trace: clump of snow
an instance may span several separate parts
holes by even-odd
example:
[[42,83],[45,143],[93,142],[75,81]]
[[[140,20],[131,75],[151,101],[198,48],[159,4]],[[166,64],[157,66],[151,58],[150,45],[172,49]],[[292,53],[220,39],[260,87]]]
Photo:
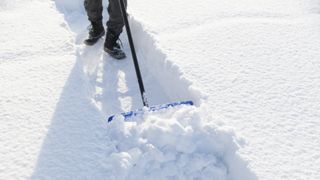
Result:
[[[183,106],[155,112],[147,112],[142,119],[136,118],[128,123],[121,118],[116,119],[109,124],[108,133],[114,147],[115,151],[109,155],[109,160],[105,165],[109,172],[111,171],[109,179],[213,179],[219,180],[228,179],[250,179],[251,177],[245,172],[241,172],[242,176],[236,177],[233,175],[243,167],[230,168],[231,163],[236,163],[235,154],[239,146],[238,141],[233,132],[225,128],[217,127],[214,122],[213,118],[209,116],[210,113],[191,106]],[[230,163],[230,158],[233,162]]]

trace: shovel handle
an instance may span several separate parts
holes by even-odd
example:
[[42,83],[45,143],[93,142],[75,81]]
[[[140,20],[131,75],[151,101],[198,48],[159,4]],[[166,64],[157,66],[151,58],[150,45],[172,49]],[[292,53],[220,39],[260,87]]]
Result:
[[140,92],[142,98],[143,106],[147,107],[149,106],[147,100],[144,86],[140,70],[138,60],[137,58],[135,49],[131,32],[126,10],[125,4],[123,0],[119,0],[121,12],[122,12],[122,15],[124,22],[127,34],[130,47],[133,60],[136,74],[138,80]]

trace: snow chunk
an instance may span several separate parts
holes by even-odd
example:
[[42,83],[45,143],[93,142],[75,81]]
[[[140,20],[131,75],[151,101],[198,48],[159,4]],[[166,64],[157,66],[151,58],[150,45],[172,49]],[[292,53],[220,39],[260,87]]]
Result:
[[[107,169],[113,173],[112,179],[216,179],[220,180],[227,179],[233,179],[234,176],[233,171],[229,166],[230,159],[235,160],[234,155],[238,148],[237,139],[232,131],[225,128],[214,126],[213,121],[208,112],[203,111],[204,108],[199,108],[187,106],[182,106],[154,112],[146,112],[143,118],[135,118],[132,122],[127,122],[120,118],[116,119],[109,124],[108,133],[111,140],[114,146],[117,151],[110,154]],[[237,166],[233,169],[239,169]]]

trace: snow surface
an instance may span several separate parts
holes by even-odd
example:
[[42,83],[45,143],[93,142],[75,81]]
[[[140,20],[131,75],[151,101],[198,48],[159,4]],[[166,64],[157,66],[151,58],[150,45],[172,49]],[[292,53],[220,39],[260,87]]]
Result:
[[[1,0],[0,5],[0,81],[0,179],[231,179],[243,180],[268,179],[320,179],[320,132],[319,128],[320,108],[320,54],[318,50],[320,42],[320,3],[316,0],[227,0],[223,1],[209,0],[196,1],[186,0],[129,0],[130,21],[150,105],[190,99],[196,103],[196,107],[184,106],[148,114],[125,123],[120,117],[107,125],[106,116],[142,107],[131,56],[124,61],[116,61],[102,52],[103,40],[91,47],[84,46],[82,42],[87,35],[88,22],[84,13],[82,0],[65,1],[25,0]],[[124,33],[121,38],[124,44],[125,51],[129,54],[128,44]],[[236,136],[233,129],[246,139]]]
[[152,0],[137,0],[129,6],[131,11],[137,21],[142,22],[144,27],[153,34],[162,52],[181,69],[184,77],[192,82],[204,94],[208,94],[208,105],[213,114],[226,124],[233,127],[246,138],[248,145],[240,150],[241,157],[249,161],[250,168],[257,174],[259,179],[320,179],[320,81],[320,0],[226,0],[222,1],[212,0],[193,1],[189,0],[164,0],[160,1]]
[[[142,107],[131,57],[124,61],[115,61],[102,51],[102,40],[92,47],[85,47],[82,42],[87,35],[88,22],[84,13],[81,1],[45,1],[37,0],[17,1],[1,1],[0,17],[1,21],[0,72],[1,85],[0,104],[1,133],[0,140],[0,179],[256,179],[255,174],[248,168],[247,164],[237,153],[238,149],[245,144],[244,140],[235,136],[234,132],[215,118],[202,102],[206,98],[200,91],[192,87],[191,81],[183,78],[180,69],[167,59],[165,54],[159,50],[152,36],[135,20],[131,19],[135,37],[140,40],[137,47],[150,104],[158,104],[180,100],[193,99],[198,107],[183,106],[154,113],[147,113],[142,117],[126,123],[120,118],[107,125],[106,116]],[[157,56],[153,63],[146,60],[150,56]],[[129,53],[127,41],[124,41],[125,50]]]

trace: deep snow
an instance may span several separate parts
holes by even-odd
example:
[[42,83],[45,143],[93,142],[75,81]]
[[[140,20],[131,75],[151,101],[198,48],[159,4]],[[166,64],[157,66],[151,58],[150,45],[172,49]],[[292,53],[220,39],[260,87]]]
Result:
[[[91,48],[81,44],[87,33],[88,22],[83,10],[82,1],[2,0],[0,4],[1,41],[0,48],[0,133],[0,179],[246,179],[320,179],[319,149],[320,69],[318,48],[320,43],[319,24],[319,2],[315,0],[288,0],[282,1],[268,0],[229,0],[225,1],[205,0],[197,2],[189,0],[143,0],[129,1],[130,19],[150,103],[155,104],[190,99],[196,102],[197,107],[181,107],[155,113],[148,113],[142,118],[133,119],[129,122],[118,119],[107,125],[106,117],[112,114],[142,107],[131,58],[121,61],[115,61],[102,52],[103,39]],[[130,52],[124,33],[123,38],[125,50]],[[235,135],[232,128],[243,135],[245,139]]]
[[154,35],[162,52],[180,68],[184,77],[192,82],[203,93],[208,95],[208,106],[216,116],[226,124],[233,127],[246,138],[248,145],[239,150],[240,156],[249,161],[250,166],[260,179],[320,179],[320,138],[319,122],[320,116],[320,29],[320,0],[227,0],[223,1],[211,0],[194,1],[188,0],[181,1],[177,0],[169,1],[139,0],[131,4],[130,11],[139,22]]
[[[183,77],[179,67],[167,60],[166,55],[159,50],[153,36],[146,31],[143,26],[131,18],[135,38],[139,39],[137,47],[150,104],[159,104],[178,100],[191,99],[197,103],[197,107],[180,107],[154,113],[148,113],[143,117],[126,123],[121,119],[114,120],[111,124],[106,124],[106,117],[112,114],[141,107],[141,104],[131,58],[124,61],[115,61],[102,52],[102,40],[92,47],[86,47],[81,43],[87,34],[87,21],[80,1],[69,2],[63,1],[50,2],[49,1],[2,1],[0,19],[3,26],[1,40],[0,69],[0,78],[2,82],[0,103],[1,131],[1,150],[0,179],[213,179],[255,179],[255,175],[237,153],[240,146],[244,145],[244,140],[235,136],[233,132],[212,115],[202,102],[206,97],[198,90],[192,87],[192,83]],[[128,45],[124,40],[125,51],[129,52]],[[154,61],[148,61],[149,56],[155,56]]]

